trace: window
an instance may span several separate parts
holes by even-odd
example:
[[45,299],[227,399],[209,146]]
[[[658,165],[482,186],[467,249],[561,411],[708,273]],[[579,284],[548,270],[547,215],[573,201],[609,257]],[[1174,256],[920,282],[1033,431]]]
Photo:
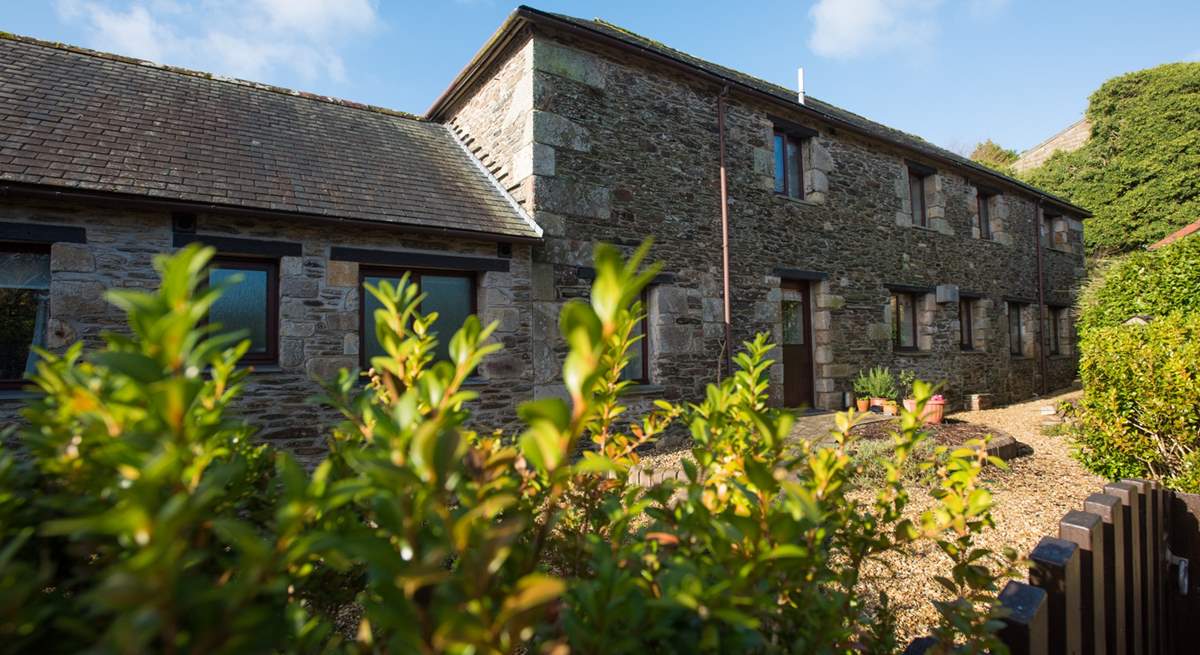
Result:
[[917,350],[917,339],[916,298],[915,294],[892,292],[891,297],[891,304],[894,346],[895,350],[904,351]]
[[642,291],[640,298],[643,316],[633,329],[632,335],[642,337],[637,343],[632,346],[628,353],[629,361],[621,374],[621,380],[628,380],[643,384],[649,384],[649,332],[648,327],[649,295],[648,288]]
[[1060,217],[1052,214],[1043,214],[1043,223],[1042,228],[1044,240],[1043,243],[1046,248],[1054,248],[1055,228],[1054,230],[1055,222]]
[[804,198],[803,171],[803,151],[801,138],[783,131],[776,130],[774,134],[775,180],[775,192],[780,194],[799,199]]
[[1023,305],[1015,302],[1008,302],[1008,319],[1010,350],[1010,354],[1016,356],[1020,356],[1024,354],[1023,345],[1023,334],[1022,315]]
[[1061,332],[1062,319],[1064,312],[1062,307],[1049,307],[1049,323],[1047,332],[1049,337],[1049,354],[1054,355],[1058,355],[1062,354],[1060,330]]
[[966,351],[974,350],[974,338],[973,321],[974,299],[962,298],[959,303],[960,341],[960,346],[961,350]]
[[36,356],[31,347],[44,345],[50,277],[49,247],[40,245],[0,245],[0,388],[19,388],[25,374],[33,371]]
[[[409,271],[410,281],[417,284],[425,297],[420,308],[422,314],[437,312],[438,317],[432,329],[439,342],[433,354],[436,361],[449,360],[449,343],[454,334],[462,325],[468,316],[476,312],[475,274],[471,272],[427,271]],[[361,322],[360,338],[361,342],[360,353],[363,369],[369,368],[371,358],[386,354],[376,335],[375,320],[375,311],[383,307],[376,297],[363,288],[360,302]],[[364,269],[360,273],[362,284],[378,285],[385,280],[396,286],[406,271],[393,269]]]
[[236,276],[240,276],[240,282],[226,290],[210,309],[208,321],[221,325],[224,331],[244,330],[251,344],[242,362],[250,363],[267,363],[277,361],[278,305],[277,262],[273,260],[261,260],[226,257],[215,257],[209,269],[208,280],[209,285],[226,283]]
[[992,196],[981,191],[977,192],[977,212],[980,238],[987,240],[992,239],[990,208],[991,200]]
[[924,227],[928,227],[928,221],[925,191],[925,183],[926,175],[909,167],[908,171],[910,204],[912,221],[913,225]]

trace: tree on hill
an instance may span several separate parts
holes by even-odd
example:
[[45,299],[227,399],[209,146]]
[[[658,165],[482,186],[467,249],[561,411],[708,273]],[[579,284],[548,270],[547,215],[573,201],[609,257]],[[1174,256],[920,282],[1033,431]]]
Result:
[[1106,82],[1090,96],[1087,116],[1093,126],[1090,140],[1077,151],[1055,153],[1042,166],[1025,173],[1026,181],[1063,197],[1094,212],[1085,229],[1085,242],[1092,254],[1102,256],[1140,249],[1200,217],[1200,63],[1175,63],[1122,75]]
[[1019,155],[1015,150],[1004,148],[990,139],[988,139],[976,145],[970,156],[971,160],[1007,175],[1013,175],[1012,164],[1018,159]]

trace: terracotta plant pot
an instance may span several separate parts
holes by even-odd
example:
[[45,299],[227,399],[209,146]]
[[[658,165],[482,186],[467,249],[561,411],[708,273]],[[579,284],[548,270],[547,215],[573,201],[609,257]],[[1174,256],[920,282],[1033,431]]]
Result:
[[879,397],[871,397],[869,401],[869,407],[878,407],[883,408],[886,402],[887,402],[885,398]]
[[871,398],[862,397],[856,399],[856,404],[858,412],[868,412],[871,405]]
[[924,422],[932,424],[941,424],[944,418],[945,400],[937,401],[931,400],[926,403],[923,414],[923,418]]
[[915,399],[907,399],[907,398],[903,400],[903,405],[905,409],[910,412],[915,412],[916,410],[917,403]]
[[885,400],[883,406],[883,412],[885,415],[894,416],[898,414],[898,406],[896,402],[892,400]]

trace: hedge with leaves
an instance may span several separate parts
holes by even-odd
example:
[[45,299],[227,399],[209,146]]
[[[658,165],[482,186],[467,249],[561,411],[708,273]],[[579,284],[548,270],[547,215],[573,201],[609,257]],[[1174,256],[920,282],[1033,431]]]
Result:
[[1126,252],[1151,243],[1200,218],[1200,63],[1173,63],[1124,75],[1108,80],[1091,95],[1086,115],[1092,126],[1092,136],[1078,151],[1054,153],[1043,165],[1024,174],[1028,182],[1066,198],[1094,212],[1085,229],[1085,243],[1090,251],[1101,256]]
[[[1110,263],[1087,284],[1081,297],[1078,323],[1080,334],[1080,372],[1084,393],[1074,421],[1081,459],[1090,469],[1109,478],[1148,477],[1163,479],[1170,487],[1200,493],[1200,238],[1190,237],[1157,250],[1132,253]],[[1149,325],[1125,324],[1131,317],[1145,317]]]
[[[1015,556],[977,547],[977,534],[992,525],[992,497],[978,480],[987,455],[981,442],[919,460],[935,503],[906,519],[908,492],[900,478],[917,446],[926,442],[917,412],[903,414],[889,452],[868,464],[881,470],[864,477],[851,456],[853,413],[841,414],[830,438],[816,443],[791,439],[792,415],[767,404],[770,345],[762,335],[737,356],[738,370],[693,405],[658,401],[647,415],[630,417],[619,401],[629,383],[620,379],[642,310],[637,299],[658,268],[638,269],[645,247],[625,261],[612,247],[600,246],[590,303],[573,300],[562,309],[560,329],[570,349],[563,366],[564,397],[532,401],[519,408],[526,429],[514,436],[467,428],[474,392],[462,385],[497,344],[473,316],[449,341],[449,361],[435,361],[434,314],[422,315],[419,290],[407,281],[367,288],[380,302],[374,325],[385,355],[373,358],[369,385],[349,370],[327,384],[323,400],[345,416],[328,438],[329,455],[313,471],[253,440],[255,429],[229,413],[247,374],[236,365],[249,343],[204,320],[223,287],[203,286],[212,250],[191,247],[155,262],[163,277],[159,291],[113,290],[108,297],[128,314],[130,334],[109,334],[101,352],[41,353],[27,425],[0,454],[0,650],[17,652],[208,653],[278,652],[393,653],[893,652],[898,650],[888,598],[860,584],[863,563],[935,542],[941,568],[936,652],[999,652],[996,581],[1014,572]],[[689,431],[694,442],[681,478],[643,487],[631,480],[641,449],[674,424]],[[933,393],[928,384],[916,383],[919,406]]]

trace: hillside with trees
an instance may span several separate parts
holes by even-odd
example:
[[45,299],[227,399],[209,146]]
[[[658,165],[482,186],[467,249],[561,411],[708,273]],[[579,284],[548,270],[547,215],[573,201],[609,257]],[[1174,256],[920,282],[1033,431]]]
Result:
[[[1085,241],[1091,255],[1103,257],[1139,249],[1200,218],[1200,63],[1172,63],[1111,78],[1091,95],[1086,115],[1092,125],[1092,136],[1080,150],[1055,153],[1041,166],[1021,175],[1026,181],[1095,212],[1085,231]],[[989,141],[979,145],[973,155],[976,161],[1002,170],[1003,163],[993,157],[1004,150]]]

